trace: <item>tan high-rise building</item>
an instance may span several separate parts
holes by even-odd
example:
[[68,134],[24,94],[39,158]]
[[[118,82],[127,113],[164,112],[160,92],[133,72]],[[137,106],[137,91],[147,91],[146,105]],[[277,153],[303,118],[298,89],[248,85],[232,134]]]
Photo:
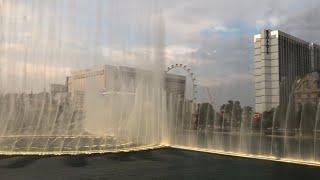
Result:
[[286,109],[294,81],[306,74],[315,70],[319,70],[320,68],[319,46],[315,44],[307,42],[303,40],[278,30],[262,30],[261,33],[254,36],[254,46],[255,50],[254,54],[255,74],[255,88],[256,92],[255,105],[256,112],[262,112],[270,110],[273,108],[280,106],[281,109]]

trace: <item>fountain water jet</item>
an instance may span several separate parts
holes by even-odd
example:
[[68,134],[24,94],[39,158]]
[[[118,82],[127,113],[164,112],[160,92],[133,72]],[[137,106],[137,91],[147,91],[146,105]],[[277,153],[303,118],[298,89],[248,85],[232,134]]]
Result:
[[[0,149],[1,153],[38,154],[56,154],[113,151],[130,148],[161,145],[162,139],[167,139],[166,126],[166,95],[164,88],[164,52],[163,48],[164,40],[164,29],[160,9],[155,1],[139,0],[129,1],[111,1],[107,3],[98,1],[85,2],[81,1],[63,1],[45,2],[32,0],[27,3],[14,0],[10,1],[4,0],[1,4],[1,27],[5,27],[1,34],[1,60],[8,59],[2,66],[1,77],[0,118]],[[109,64],[114,65],[108,73],[104,68],[105,81],[99,79],[100,72],[87,70],[97,64]],[[134,67],[133,75],[123,75],[122,65]],[[101,94],[103,84],[107,90]],[[11,47],[20,47],[18,52]],[[23,33],[29,34],[20,38]],[[128,82],[133,83],[133,87]]]
[[314,128],[314,138],[313,136],[314,142],[313,141],[314,145],[314,149],[313,153],[314,159],[315,161],[319,160],[317,158],[317,133],[318,133],[317,129],[320,117],[320,101],[317,106],[316,119],[315,125]]
[[[3,0],[1,4],[1,27],[4,27],[0,35],[6,44],[0,46],[2,64],[0,80],[0,154],[57,154],[78,154],[116,152],[122,152],[160,147],[164,145],[214,153],[305,164],[320,164],[318,160],[318,145],[319,104],[315,121],[313,138],[308,139],[301,135],[304,118],[300,123],[300,127],[298,156],[294,156],[289,152],[297,150],[288,145],[296,142],[297,137],[289,135],[289,123],[292,119],[292,94],[289,103],[285,118],[284,137],[276,126],[277,109],[273,115],[271,137],[263,126],[264,119],[259,122],[258,128],[254,126],[254,119],[241,119],[239,131],[237,125],[240,120],[235,115],[236,108],[232,108],[231,113],[223,109],[222,122],[218,124],[217,112],[211,130],[208,106],[205,118],[200,124],[199,113],[200,107],[194,102],[186,100],[175,94],[166,94],[164,87],[164,26],[160,11],[155,1],[140,0],[111,0],[109,4],[96,1],[45,1],[32,0],[25,4],[15,0]],[[303,141],[313,141],[313,159],[306,161],[303,152]],[[273,150],[284,151],[282,156],[275,157]],[[61,84],[48,93],[49,85]],[[110,66],[95,66],[98,64],[110,64]],[[58,88],[66,87],[67,91]],[[247,124],[251,121],[250,130]]]
[[278,112],[279,111],[278,108],[276,108],[273,115],[272,122],[272,127],[271,131],[272,129],[271,136],[272,136],[271,139],[270,154],[272,157],[274,154],[274,141],[275,131],[276,123]]

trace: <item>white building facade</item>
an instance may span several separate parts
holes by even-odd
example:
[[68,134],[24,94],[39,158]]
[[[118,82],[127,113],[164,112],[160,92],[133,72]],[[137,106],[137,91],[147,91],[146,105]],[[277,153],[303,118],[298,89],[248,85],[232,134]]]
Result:
[[254,55],[255,73],[254,71],[255,79],[255,106],[256,112],[262,112],[270,109],[279,105],[279,98],[280,94],[279,87],[279,64],[278,41],[278,31],[273,31],[269,32],[264,29],[261,33],[254,36],[254,46],[255,48]]
[[[68,87],[68,91],[77,106],[82,110],[84,103],[84,99],[86,88],[92,81],[98,90],[99,88],[100,93],[119,92],[124,86],[127,93],[134,93],[136,86],[136,78],[137,74],[145,73],[145,76],[150,76],[151,72],[139,69],[129,67],[121,66],[102,65],[98,65],[93,67],[89,69],[80,70],[72,72],[70,77],[67,78],[68,82],[66,83]],[[165,74],[164,79],[164,87],[168,93],[178,94],[184,97],[185,95],[185,91],[186,77],[177,75],[169,74]]]

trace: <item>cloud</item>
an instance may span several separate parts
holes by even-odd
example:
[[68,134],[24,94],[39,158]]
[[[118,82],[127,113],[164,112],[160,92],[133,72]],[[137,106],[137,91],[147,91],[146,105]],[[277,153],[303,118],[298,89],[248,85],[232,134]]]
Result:
[[198,78],[199,81],[202,86],[209,87],[213,88],[221,86],[228,86],[238,83],[236,82],[247,81],[252,81],[253,79],[253,77],[249,74],[245,73],[239,74],[241,73],[232,73],[234,74],[229,74],[225,76],[215,77],[202,77]]
[[0,44],[0,49],[10,49],[10,51],[14,51],[18,53],[20,53],[25,50],[26,47],[22,44],[21,43],[9,42],[3,42],[1,43]]
[[216,26],[214,26],[207,29],[209,30],[213,33],[235,33],[239,31],[240,30],[235,27],[231,27],[220,25]]
[[293,14],[287,18],[287,20],[277,26],[278,28],[298,37],[299,37],[308,41],[320,43],[320,23],[319,19],[320,15],[319,8],[320,8],[320,4],[319,2],[317,3],[313,3],[313,7],[311,8],[305,9],[305,10],[298,13]]
[[[253,104],[254,97],[253,86],[253,53],[252,36],[262,28],[279,28],[299,37],[312,41],[319,41],[319,6],[317,0],[280,0],[262,0],[258,2],[254,0],[244,0],[240,1],[230,0],[219,1],[215,0],[165,0],[152,2],[147,0],[123,1],[116,0],[110,1],[40,1],[30,0],[32,1],[3,1],[4,9],[0,13],[5,21],[0,21],[5,28],[0,35],[1,43],[0,48],[6,52],[0,63],[4,63],[4,59],[27,60],[30,67],[35,66],[45,60],[49,70],[52,65],[52,72],[59,73],[59,70],[54,68],[65,67],[71,69],[78,69],[87,68],[96,64],[102,64],[106,63],[131,66],[147,66],[150,59],[154,60],[156,46],[162,49],[161,41],[165,39],[165,62],[161,65],[166,66],[177,63],[188,64],[196,74],[200,87],[209,86],[216,89],[216,96],[220,98],[220,102],[233,98],[241,99],[244,103]],[[157,6],[162,7],[162,15],[165,20],[165,38],[161,36],[162,28],[162,23]],[[205,93],[201,90],[197,96],[205,97]],[[13,52],[21,52],[18,56]],[[40,75],[45,73],[39,70]],[[151,16],[158,18],[153,20]]]
[[[170,58],[170,63],[187,63],[191,66],[197,77],[199,85],[203,87],[207,86],[218,89],[216,96],[225,100],[235,98],[241,99],[244,103],[253,105],[254,100],[253,65],[253,51],[252,36],[262,28],[276,28],[287,23],[290,27],[284,28],[293,33],[293,29],[300,30],[299,26],[303,26],[302,32],[306,32],[310,19],[314,19],[314,26],[320,22],[316,22],[318,15],[308,15],[301,21],[306,24],[296,23],[296,26],[290,24],[296,22],[296,15],[304,14],[309,11],[318,2],[315,0],[309,0],[305,1],[295,0],[284,0],[280,1],[272,0],[261,0],[257,6],[257,1],[249,0],[244,0],[240,2],[229,0],[222,1],[212,0],[195,0],[185,1],[179,0],[171,1],[163,0],[164,16],[166,20],[168,48],[178,46],[191,47],[192,52],[188,51],[184,53],[171,53]],[[316,28],[310,28],[313,29],[313,38],[318,33]],[[204,97],[205,93],[200,90],[198,96]]]
[[71,70],[69,67],[60,65],[54,64],[47,65],[45,61],[44,62],[38,61],[34,62],[30,62],[18,61],[14,59],[0,58],[0,91],[3,92],[22,92],[25,90],[31,90],[35,92],[41,91],[45,88],[48,88],[48,85],[54,83],[64,83],[66,76],[70,74]]

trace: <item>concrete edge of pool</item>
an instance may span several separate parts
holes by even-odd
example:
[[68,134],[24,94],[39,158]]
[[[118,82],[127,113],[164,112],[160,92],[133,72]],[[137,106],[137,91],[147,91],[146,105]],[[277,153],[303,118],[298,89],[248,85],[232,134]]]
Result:
[[34,155],[43,156],[48,156],[53,155],[57,156],[66,155],[87,155],[102,154],[126,153],[133,152],[146,151],[168,147],[170,146],[162,145],[150,145],[146,146],[142,146],[133,148],[127,148],[108,150],[100,150],[80,151],[68,151],[62,152],[58,151],[44,152],[40,152],[35,151],[29,152],[22,151],[24,152],[16,152],[0,151],[0,155],[3,156],[18,156],[22,155],[29,156],[36,156]]
[[214,154],[228,156],[243,158],[255,159],[260,160],[270,161],[294,164],[300,165],[315,166],[320,167],[320,162],[306,161],[292,159],[286,158],[279,159],[279,158],[272,156],[266,157],[268,156],[262,156],[245,154],[230,152],[221,151],[217,150],[213,150],[201,148],[197,148],[182,146],[169,146],[172,148],[190,151],[194,151],[198,152]]
[[274,156],[264,156],[245,154],[238,153],[232,152],[227,152],[223,151],[200,148],[182,146],[178,146],[174,145],[175,146],[165,145],[150,145],[146,146],[142,146],[134,148],[117,149],[111,150],[103,150],[87,151],[75,152],[77,151],[61,152],[35,152],[37,151],[31,152],[14,152],[0,151],[0,156],[36,156],[34,155],[43,156],[56,156],[69,155],[73,156],[80,155],[84,155],[107,154],[126,153],[135,152],[146,151],[165,148],[170,148],[183,150],[214,154],[219,155],[236,157],[241,158],[245,158],[261,160],[278,162],[283,163],[287,163],[300,165],[315,166],[320,167],[320,162],[307,161],[291,159],[287,158],[282,158],[280,159]]

